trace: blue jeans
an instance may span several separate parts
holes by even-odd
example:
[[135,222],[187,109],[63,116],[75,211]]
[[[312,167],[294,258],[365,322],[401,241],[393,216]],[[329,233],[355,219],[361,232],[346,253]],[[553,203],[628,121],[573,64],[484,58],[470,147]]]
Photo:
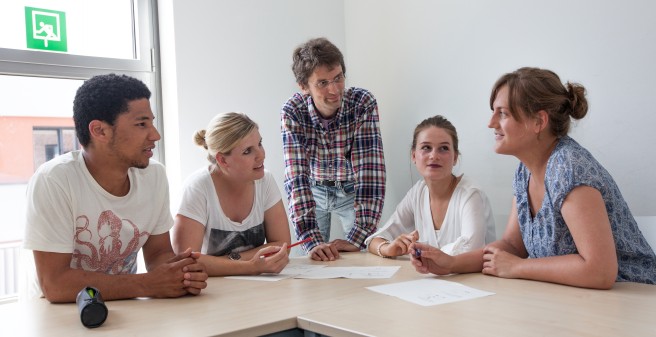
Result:
[[313,182],[311,188],[316,205],[315,209],[317,224],[325,242],[330,242],[331,222],[331,215],[334,213],[339,216],[345,236],[347,235],[354,225],[355,217],[355,210],[354,206],[355,194],[355,182],[346,182],[333,187],[327,186],[317,185]]

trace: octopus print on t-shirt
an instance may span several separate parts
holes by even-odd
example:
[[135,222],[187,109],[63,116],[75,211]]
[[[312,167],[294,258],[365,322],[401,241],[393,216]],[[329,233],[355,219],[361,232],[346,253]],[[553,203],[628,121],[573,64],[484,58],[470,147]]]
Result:
[[146,232],[140,232],[138,227],[129,219],[121,219],[110,210],[105,210],[98,217],[97,224],[94,229],[88,216],[84,215],[78,216],[75,233],[75,246],[70,267],[113,274],[135,273],[137,268],[136,259],[139,250],[150,234]]
[[232,252],[243,252],[260,246],[264,244],[265,239],[264,224],[260,224],[243,231],[229,231],[213,228],[211,230],[209,238],[207,253],[208,255],[219,256],[227,255]]

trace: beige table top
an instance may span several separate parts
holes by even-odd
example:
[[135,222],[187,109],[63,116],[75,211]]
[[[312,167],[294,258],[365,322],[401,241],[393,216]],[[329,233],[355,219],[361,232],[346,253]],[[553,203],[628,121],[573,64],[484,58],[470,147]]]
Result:
[[609,291],[590,290],[532,281],[502,279],[478,274],[456,275],[441,278],[497,294],[488,297],[428,307],[421,306],[365,289],[369,286],[399,282],[428,277],[415,272],[407,259],[385,259],[366,253],[345,253],[339,261],[322,263],[303,258],[292,258],[292,264],[325,264],[329,266],[402,266],[391,279],[329,279],[323,280],[289,279],[273,282],[239,280],[216,277],[209,280],[208,288],[199,296],[173,299],[138,299],[106,302],[110,312],[107,320],[100,328],[88,329],[81,326],[76,304],[51,304],[43,299],[0,305],[0,328],[14,336],[64,336],[99,335],[206,336],[213,335],[254,336],[297,327],[329,335],[415,336],[445,333],[449,335],[523,336],[527,335],[580,336],[654,336],[656,331],[656,286],[631,283],[618,283]]
[[[491,296],[465,301],[426,307],[364,289],[358,291],[354,298],[340,307],[300,314],[298,318],[299,327],[326,335],[417,336],[439,335],[454,336],[526,336],[530,335],[559,336],[656,336],[656,286],[634,283],[616,283],[612,290],[600,290],[584,289],[535,281],[503,279],[479,274],[465,274],[442,277],[428,276],[455,282],[478,289],[496,293]],[[380,283],[389,283],[425,277],[417,274],[407,261],[396,261],[404,265],[394,278]],[[370,254],[366,258],[356,257],[361,261],[369,261],[377,257]],[[391,265],[395,260],[388,260]]]

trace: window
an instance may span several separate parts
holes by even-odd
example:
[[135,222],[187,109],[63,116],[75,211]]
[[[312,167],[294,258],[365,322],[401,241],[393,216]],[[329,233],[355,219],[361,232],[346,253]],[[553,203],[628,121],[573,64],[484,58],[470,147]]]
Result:
[[66,1],[3,1],[0,5],[1,16],[0,29],[4,32],[16,32],[16,34],[0,34],[0,48],[19,50],[27,50],[64,51],[69,54],[122,59],[137,59],[133,38],[133,2],[128,0],[106,1],[70,0]]
[[[0,65],[0,90],[3,94],[3,107],[0,111],[0,200],[0,214],[4,215],[0,227],[0,275],[0,303],[16,296],[18,288],[18,253],[24,230],[25,206],[25,194],[27,183],[36,169],[46,161],[80,147],[75,134],[72,116],[72,104],[75,92],[84,80],[96,75],[110,73],[124,74],[141,79],[152,91],[151,105],[155,114],[159,114],[159,84],[157,43],[156,0],[17,0],[0,2]],[[156,158],[162,157],[162,146],[157,146]],[[157,116],[156,121],[161,124],[162,118]]]
[[34,168],[37,168],[44,163],[60,155],[71,151],[80,149],[80,147],[76,137],[74,128],[41,128],[35,127],[33,130],[33,140]]

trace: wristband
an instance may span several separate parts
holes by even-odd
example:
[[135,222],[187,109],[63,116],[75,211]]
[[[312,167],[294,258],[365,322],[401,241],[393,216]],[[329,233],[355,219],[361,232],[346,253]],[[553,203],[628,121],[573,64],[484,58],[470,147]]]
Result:
[[381,247],[385,244],[390,244],[390,242],[386,240],[385,240],[379,244],[378,245],[376,251],[379,256],[385,258],[390,258],[390,256],[383,255],[381,251]]

